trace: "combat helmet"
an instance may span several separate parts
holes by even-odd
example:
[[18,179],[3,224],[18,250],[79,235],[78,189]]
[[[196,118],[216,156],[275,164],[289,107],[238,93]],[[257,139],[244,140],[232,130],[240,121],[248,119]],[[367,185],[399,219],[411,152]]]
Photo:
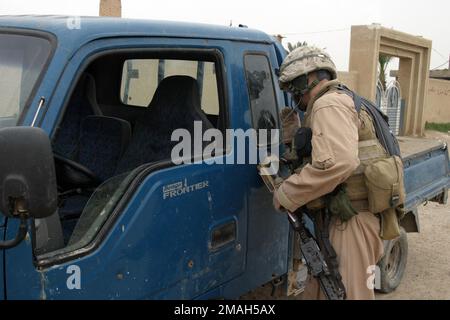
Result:
[[280,70],[279,85],[282,90],[289,90],[291,82],[301,76],[305,76],[312,72],[320,70],[328,71],[331,75],[332,79],[337,79],[337,72],[336,67],[329,54],[319,48],[312,46],[302,46],[292,51],[286,58],[281,65]]

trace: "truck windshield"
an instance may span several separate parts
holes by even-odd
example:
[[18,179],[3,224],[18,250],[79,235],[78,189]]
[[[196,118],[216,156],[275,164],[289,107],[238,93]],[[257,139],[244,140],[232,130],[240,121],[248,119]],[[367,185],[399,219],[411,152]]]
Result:
[[4,127],[17,125],[18,119],[20,115],[27,103],[40,75],[43,71],[51,51],[51,45],[49,41],[43,38],[26,35],[0,33],[0,128]]

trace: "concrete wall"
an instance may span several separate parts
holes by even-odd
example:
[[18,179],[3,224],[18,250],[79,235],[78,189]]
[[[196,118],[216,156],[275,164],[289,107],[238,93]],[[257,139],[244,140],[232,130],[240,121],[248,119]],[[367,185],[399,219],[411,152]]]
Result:
[[358,73],[353,71],[354,72],[347,72],[339,71],[338,74],[338,79],[346,85],[346,86],[355,91],[357,91],[359,90],[358,85]]
[[424,111],[425,120],[426,122],[441,123],[450,123],[450,81],[434,79],[429,79],[429,85],[427,99],[427,103]]

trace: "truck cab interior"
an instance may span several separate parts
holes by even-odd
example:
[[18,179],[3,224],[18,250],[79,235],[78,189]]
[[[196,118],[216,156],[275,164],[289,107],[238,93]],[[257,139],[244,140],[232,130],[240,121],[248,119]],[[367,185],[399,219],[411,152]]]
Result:
[[45,254],[60,249],[80,247],[92,238],[89,229],[97,222],[96,229],[100,228],[98,217],[109,213],[126,188],[121,187],[133,171],[149,164],[161,161],[171,161],[171,150],[179,141],[171,141],[172,131],[183,128],[193,135],[195,121],[201,122],[203,131],[214,128],[224,130],[226,125],[221,82],[220,61],[214,53],[147,53],[123,52],[103,55],[93,60],[77,79],[52,138],[57,177],[59,201],[57,218],[53,217],[53,223],[47,221],[44,235],[37,234],[36,254]]

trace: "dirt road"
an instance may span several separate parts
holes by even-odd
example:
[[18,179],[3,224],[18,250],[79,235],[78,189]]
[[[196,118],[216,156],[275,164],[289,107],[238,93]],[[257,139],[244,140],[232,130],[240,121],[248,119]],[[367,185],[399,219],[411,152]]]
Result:
[[[407,266],[404,277],[401,284],[394,293],[386,295],[377,294],[377,299],[450,299],[450,203],[444,206],[431,203],[427,205],[419,208],[421,230],[420,234],[408,234],[409,252]],[[427,137],[437,138],[446,141],[450,146],[450,135],[434,132],[426,132]]]
[[407,266],[404,277],[401,284],[395,292],[386,295],[378,294],[376,299],[450,299],[450,204],[444,206],[430,203],[428,205],[419,209],[421,229],[421,234],[409,234],[408,239],[409,249]]

